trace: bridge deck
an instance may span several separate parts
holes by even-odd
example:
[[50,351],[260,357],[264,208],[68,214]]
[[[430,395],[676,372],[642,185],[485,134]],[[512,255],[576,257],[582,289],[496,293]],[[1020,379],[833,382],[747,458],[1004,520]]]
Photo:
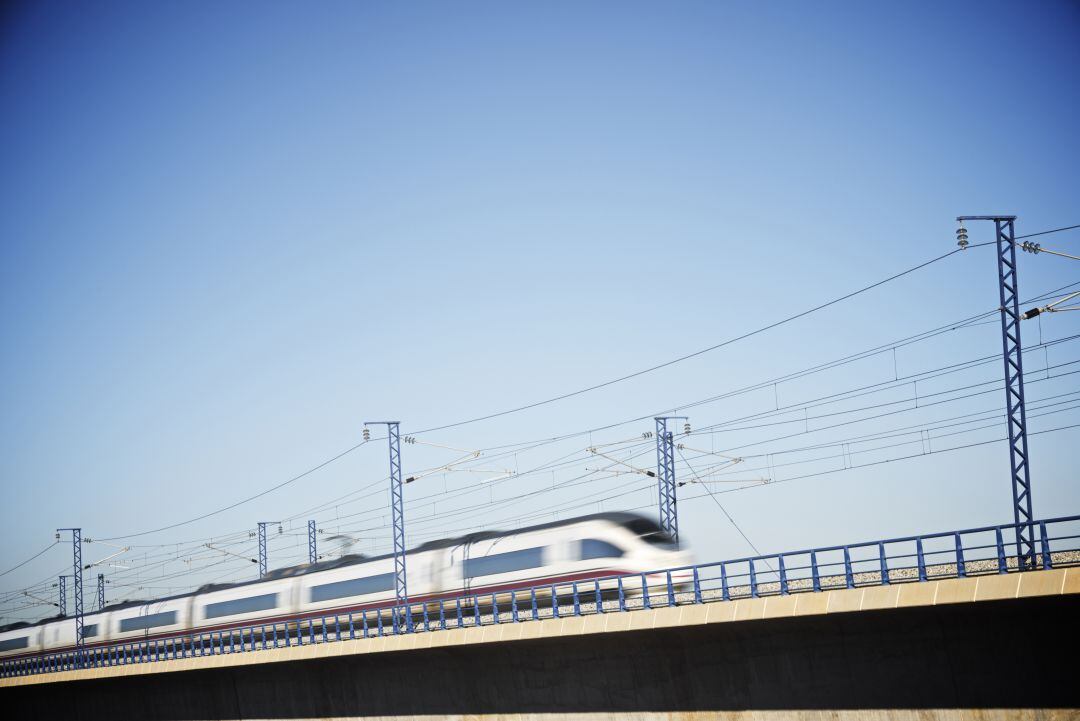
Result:
[[893,609],[1080,594],[1080,568],[1050,570],[801,593],[591,615],[500,623],[483,626],[320,643],[316,644],[125,665],[74,670],[0,679],[0,687],[24,686],[82,680],[116,678],[364,654],[411,651],[454,646],[521,641],[533,639],[590,634],[610,634],[678,626],[727,623]]

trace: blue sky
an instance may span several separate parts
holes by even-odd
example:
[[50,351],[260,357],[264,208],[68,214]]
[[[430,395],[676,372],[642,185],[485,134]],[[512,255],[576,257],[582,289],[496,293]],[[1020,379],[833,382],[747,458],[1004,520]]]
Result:
[[[1080,14],[1075,3],[547,3],[530,7],[500,3],[103,3],[87,6],[44,2],[8,8],[0,32],[0,334],[0,469],[5,515],[0,565],[5,571],[50,543],[56,526],[81,525],[90,537],[117,536],[184,520],[277,484],[358,443],[363,420],[398,418],[405,433],[533,402],[645,368],[745,332],[951,250],[957,214],[1016,213],[1019,234],[1080,223],[1077,118]],[[980,247],[820,314],[649,375],[539,409],[424,436],[424,441],[472,450],[593,428],[759,382],[996,307],[994,256]],[[770,550],[1009,521],[1011,516],[1005,445],[996,444],[723,494],[725,506],[758,548]],[[459,497],[482,473],[436,475],[448,498],[410,507],[419,540],[565,505],[567,514],[648,504],[651,492],[573,505],[587,493],[617,495],[639,476],[600,476],[586,490],[569,480],[596,466],[580,454],[591,444],[624,440],[651,429],[645,422],[491,461],[488,467],[522,470],[577,452],[553,477],[524,476]],[[996,325],[954,332],[888,356],[690,411],[695,428],[1001,350]],[[242,555],[255,521],[285,518],[373,483],[386,474],[385,449],[374,443],[271,495],[200,523],[136,540],[147,558],[172,544],[228,535]],[[1043,516],[1078,512],[1076,428],[1032,437],[1035,510]],[[359,535],[365,552],[387,548],[381,486],[319,511],[318,522]],[[747,546],[706,497],[682,505],[682,529],[703,558],[744,555]],[[1022,296],[1080,281],[1071,261],[1042,255],[1021,257]],[[145,580],[158,571],[176,587],[196,580],[190,550],[178,546],[171,567],[130,573],[126,593],[154,593]],[[3,592],[38,583],[64,567],[66,550],[58,547],[1,580]],[[936,420],[932,410],[814,435],[813,443]],[[405,469],[442,465],[455,456],[442,448],[407,446]],[[1028,369],[1080,359],[1075,342],[1029,354]],[[999,364],[922,385],[924,391],[995,379]],[[1065,313],[1041,321],[1045,340],[1077,334],[1079,320]],[[771,429],[738,437],[696,436],[709,452],[777,434]],[[1003,400],[997,393],[954,403],[938,417],[991,408]],[[1069,376],[1033,385],[1029,397],[1060,396],[1077,387]],[[1049,429],[1079,422],[1069,406],[1032,424]],[[776,479],[830,468],[824,463],[747,474]],[[1044,237],[1048,247],[1080,249],[1080,231]],[[279,560],[302,551],[288,532],[274,539]],[[339,517],[368,510],[367,524],[345,529]],[[972,242],[991,240],[990,226],[971,224]],[[956,444],[995,437],[991,429],[948,440]],[[246,578],[244,562],[212,571]],[[755,446],[773,453],[800,439]]]

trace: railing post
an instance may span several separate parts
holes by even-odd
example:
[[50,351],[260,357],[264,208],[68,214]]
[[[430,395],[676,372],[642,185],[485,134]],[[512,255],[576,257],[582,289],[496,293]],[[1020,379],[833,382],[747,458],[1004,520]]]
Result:
[[1007,573],[1007,564],[1001,527],[995,528],[996,540],[996,546],[998,562],[998,570],[999,574],[1003,574]]
[[649,590],[646,576],[643,572],[640,576],[642,588],[643,604],[643,608],[647,609],[651,609],[651,600],[649,596]]
[[559,618],[559,607],[557,595],[557,590],[555,585],[551,585],[551,595],[553,618]]
[[440,599],[439,604],[439,622],[441,631],[446,629],[445,607],[445,603],[444,599]]
[[878,544],[881,581],[881,585],[887,585],[890,583],[889,574],[885,552],[884,543],[880,542]]
[[499,611],[497,603],[497,598],[496,593],[492,592],[492,617],[495,624],[500,624]]
[[813,591],[817,592],[821,590],[820,578],[817,560],[816,551],[810,551],[812,579],[812,587]]
[[749,563],[749,580],[751,597],[758,597],[758,593],[754,560],[750,558]]
[[511,591],[511,618],[514,623],[518,622],[517,590],[515,589]]
[[918,581],[927,581],[927,575],[922,538],[918,537],[916,540]]
[[788,595],[789,591],[786,569],[784,559],[784,557],[781,553],[778,557],[778,562],[780,582],[780,591],[781,595]]
[[594,580],[595,600],[596,609],[597,613],[604,613],[602,598],[600,587],[600,583],[599,579]]
[[1047,570],[1053,568],[1052,558],[1051,554],[1048,534],[1045,521],[1039,521],[1042,556],[1042,569]]
[[966,568],[963,550],[962,539],[961,534],[958,532],[954,534],[955,542],[956,561],[957,569],[957,576],[961,578],[966,577]]
[[671,572],[667,570],[666,577],[667,588],[668,606],[676,606],[676,601],[674,587],[672,580]]
[[844,546],[843,549],[844,564],[845,582],[846,588],[854,588],[854,583],[853,572],[850,555],[850,551],[848,546]]
[[580,616],[581,614],[579,595],[577,582],[575,580],[572,584],[573,607],[575,616]]
[[533,620],[539,620],[539,613],[537,601],[536,590],[535,586],[530,588],[531,604],[531,615]]
[[696,565],[693,569],[693,577],[694,597],[695,603],[699,604],[703,602],[700,584],[699,571],[698,567]]
[[623,583],[623,579],[621,576],[617,578],[618,605],[620,611],[626,611],[625,599],[625,595]]
[[721,580],[722,600],[730,600],[730,595],[726,571],[726,566],[723,562],[720,564],[721,576]]

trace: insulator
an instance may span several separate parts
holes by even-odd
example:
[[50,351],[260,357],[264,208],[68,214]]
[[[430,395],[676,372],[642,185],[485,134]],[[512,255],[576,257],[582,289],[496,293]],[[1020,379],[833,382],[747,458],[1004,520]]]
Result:
[[676,446],[678,450],[684,450],[685,448],[684,444],[680,443]]
[[370,439],[370,431],[368,428],[364,428],[362,433],[364,442],[365,441],[369,441]]
[[281,534],[283,533],[283,529],[282,525],[279,524],[278,529],[278,533]]
[[684,434],[690,434],[691,430],[691,425],[687,422],[685,422],[683,428]]
[[961,224],[957,231],[956,230],[957,243],[960,248],[966,248],[968,244],[968,235],[965,227]]
[[1021,246],[1022,250],[1035,254],[1039,253],[1041,249],[1041,244],[1027,241],[1024,241]]
[[648,440],[646,439],[650,439],[653,437],[653,433],[651,432],[646,432],[642,434],[642,438]]
[[415,438],[410,436],[407,436],[403,439],[405,443],[409,444],[413,444],[417,443]]

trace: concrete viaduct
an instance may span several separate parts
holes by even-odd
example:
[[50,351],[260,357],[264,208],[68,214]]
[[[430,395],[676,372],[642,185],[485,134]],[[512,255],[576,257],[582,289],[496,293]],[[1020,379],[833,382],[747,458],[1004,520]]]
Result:
[[489,719],[850,719],[1080,719],[1080,567],[744,599],[345,641],[263,651],[0,679],[0,696],[9,718],[26,719]]

